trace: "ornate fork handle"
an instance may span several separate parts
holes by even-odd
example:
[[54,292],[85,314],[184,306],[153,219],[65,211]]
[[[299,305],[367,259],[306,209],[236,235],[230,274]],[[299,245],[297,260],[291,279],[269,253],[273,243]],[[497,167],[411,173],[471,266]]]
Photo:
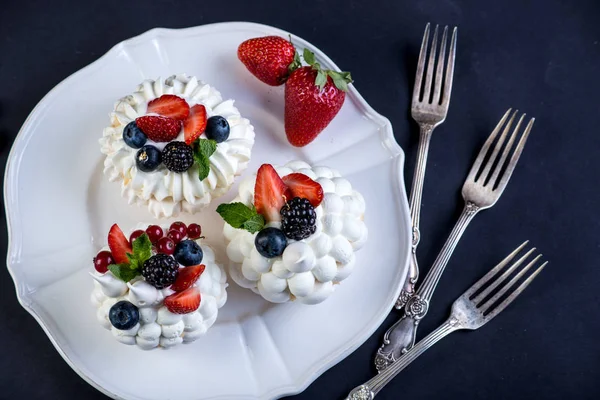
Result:
[[418,279],[419,271],[416,256],[416,250],[420,240],[420,235],[419,226],[423,187],[430,141],[435,128],[435,124],[420,124],[420,135],[417,158],[409,200],[412,226],[412,241],[411,256],[408,275],[400,295],[395,304],[395,309],[402,309],[406,303],[414,293],[414,288]]
[[463,210],[443,248],[414,296],[410,298],[404,308],[404,316],[385,333],[383,344],[378,350],[375,359],[375,366],[379,372],[383,371],[414,346],[416,331],[420,320],[427,314],[429,303],[434,291],[457,244],[470,222],[480,209],[473,202],[467,201]]
[[449,334],[459,329],[463,329],[457,319],[451,318],[418,343],[403,355],[391,366],[370,380],[352,390],[349,394],[346,400],[372,400],[386,384],[387,384],[413,361],[440,340]]

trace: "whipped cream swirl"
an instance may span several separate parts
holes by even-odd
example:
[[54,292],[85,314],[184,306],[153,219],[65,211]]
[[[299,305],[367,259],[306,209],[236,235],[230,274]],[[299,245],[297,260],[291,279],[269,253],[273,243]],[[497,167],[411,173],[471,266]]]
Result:
[[[203,258],[202,263],[206,268],[194,285],[200,291],[201,297],[200,308],[188,314],[173,314],[163,304],[163,299],[175,292],[169,288],[160,290],[149,284],[140,276],[127,283],[118,279],[109,271],[104,274],[94,271],[90,273],[95,282],[90,298],[92,303],[97,309],[96,316],[99,323],[106,329],[111,331],[113,335],[119,342],[130,345],[136,345],[145,350],[149,350],[158,347],[169,348],[181,343],[188,343],[194,341],[207,332],[217,319],[218,311],[226,302],[227,298],[226,287],[226,275],[222,268],[215,260],[214,252],[208,245],[197,240],[203,251]],[[127,300],[139,308],[140,320],[138,324],[129,330],[120,330],[113,327],[109,319],[109,311],[114,304],[122,300]]]
[[[249,162],[254,141],[254,129],[248,120],[242,117],[232,100],[224,100],[216,89],[192,76],[181,74],[169,77],[164,82],[160,79],[143,81],[134,93],[117,101],[110,115],[111,125],[103,130],[103,137],[99,140],[102,153],[106,155],[104,170],[110,181],[121,181],[121,192],[130,204],[146,205],[155,218],[177,216],[180,212],[195,213],[209,204],[212,199],[225,194],[233,183],[236,176],[241,174]],[[147,103],[164,94],[173,94],[185,99],[191,107],[197,104],[204,104],[208,116],[220,115],[227,119],[230,126],[230,134],[227,140],[218,144],[215,152],[210,158],[210,175],[200,182],[198,167],[194,165],[184,173],[171,172],[163,165],[153,172],[143,172],[136,167],[135,156],[138,149],[131,148],[124,141],[122,137],[124,127],[130,122],[147,113]],[[151,144],[162,150],[167,143],[158,143],[148,140],[147,144]],[[175,140],[184,141],[183,129]]]
[[[302,173],[321,184],[324,192],[323,202],[315,209],[317,217],[315,234],[300,241],[288,240],[288,245],[281,256],[272,258],[264,258],[256,249],[254,243],[256,234],[240,229],[235,229],[225,222],[224,233],[227,244],[227,254],[230,260],[229,273],[232,279],[240,286],[251,289],[270,302],[279,303],[296,300],[306,304],[317,304],[323,301],[333,293],[337,284],[349,276],[355,266],[355,251],[361,248],[368,239],[368,231],[364,222],[365,202],[363,196],[352,188],[351,184],[336,171],[326,167],[312,167],[303,161],[293,161],[282,167],[274,167],[281,177],[294,172]],[[256,175],[244,179],[240,184],[238,196],[233,200],[249,205],[253,204]],[[268,225],[280,228],[281,223],[277,222]]]

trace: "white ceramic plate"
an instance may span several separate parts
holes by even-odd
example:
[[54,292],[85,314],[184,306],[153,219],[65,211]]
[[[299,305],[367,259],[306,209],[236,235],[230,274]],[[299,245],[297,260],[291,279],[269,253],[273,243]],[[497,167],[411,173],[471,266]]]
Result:
[[[236,58],[237,45],[248,38],[272,34],[287,37],[288,33],[271,27],[249,23],[224,23],[179,30],[155,29],[114,46],[106,55],[62,82],[43,98],[25,122],[14,144],[9,159],[4,187],[10,239],[7,266],[14,280],[21,305],[34,316],[64,359],[81,377],[110,397],[129,399],[271,399],[300,392],[326,370],[337,363],[363,343],[383,321],[397,297],[407,269],[410,239],[409,216],[403,181],[403,153],[395,141],[389,121],[372,110],[352,86],[342,110],[327,129],[309,146],[297,150],[286,142],[283,124],[283,88],[271,88],[250,75]],[[247,174],[265,162],[281,164],[295,158],[336,168],[364,195],[367,206],[366,218],[370,239],[358,254],[355,272],[340,285],[332,297],[318,306],[295,304],[273,305],[231,283],[228,301],[208,335],[193,344],[149,352],[120,344],[96,322],[95,310],[88,301],[93,282],[88,274],[94,254],[104,244],[109,226],[116,221],[124,228],[153,220],[145,208],[131,208],[120,195],[117,183],[109,183],[102,173],[102,158],[98,142],[115,99],[132,92],[142,79],[168,76],[180,72],[190,73],[217,87],[225,98],[234,98],[241,113],[252,121],[256,131],[256,142]],[[205,236],[224,261],[222,222],[214,210],[219,203],[232,198],[235,188],[199,216],[182,218],[201,222]],[[309,47],[325,67],[338,69],[328,57],[307,42],[293,38],[298,48]]]

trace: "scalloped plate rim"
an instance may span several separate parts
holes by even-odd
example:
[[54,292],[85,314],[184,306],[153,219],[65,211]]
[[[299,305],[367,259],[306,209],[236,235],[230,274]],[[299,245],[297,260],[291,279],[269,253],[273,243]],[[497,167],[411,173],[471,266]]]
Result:
[[[36,105],[25,120],[12,145],[8,157],[5,172],[4,194],[8,236],[7,268],[14,283],[19,304],[34,317],[64,360],[78,375],[92,386],[104,394],[115,399],[125,399],[103,387],[70,358],[57,341],[43,319],[35,310],[29,296],[32,292],[26,291],[13,266],[13,256],[21,250],[22,244],[16,234],[19,230],[15,221],[19,215],[17,203],[10,201],[9,190],[16,182],[16,176],[20,163],[18,150],[25,148],[32,135],[33,129],[28,128],[36,122],[37,115],[52,99],[60,89],[79,76],[93,71],[126,46],[149,41],[161,36],[195,35],[209,32],[201,31],[255,29],[284,36],[290,33],[278,28],[262,24],[250,22],[233,21],[216,23],[177,29],[156,27],[131,38],[121,41],[96,60],[65,78],[51,89]],[[382,128],[385,138],[382,142],[393,157],[392,161],[396,163],[397,182],[396,191],[400,198],[401,213],[406,230],[410,233],[410,223],[408,203],[404,186],[403,170],[405,158],[403,150],[395,140],[391,123],[387,118],[378,113],[367,103],[354,86],[350,86],[349,96],[354,98],[361,112]],[[338,354],[332,354],[320,363],[321,365],[308,371],[293,385],[278,387],[264,394],[265,398],[276,398],[298,394],[302,392],[323,373],[344,359],[364,343],[384,321],[389,312],[382,311],[377,323],[365,328],[357,340]],[[311,49],[326,65],[339,70],[335,63],[315,46],[293,34],[293,41]],[[391,310],[400,292],[403,282],[399,282],[396,291],[389,296],[389,305],[385,310]],[[399,268],[407,269],[410,252],[407,252],[404,262],[398,262]],[[410,247],[410,235],[407,235],[406,248]],[[237,399],[256,398],[245,396]],[[212,399],[223,399],[222,395]]]

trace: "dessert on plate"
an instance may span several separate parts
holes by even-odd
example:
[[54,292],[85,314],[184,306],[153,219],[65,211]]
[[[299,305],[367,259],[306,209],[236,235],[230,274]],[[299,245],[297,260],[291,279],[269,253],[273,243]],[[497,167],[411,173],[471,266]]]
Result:
[[326,167],[312,167],[303,161],[293,161],[280,168],[264,163],[255,175],[245,179],[240,183],[238,196],[230,204],[222,204],[216,209],[225,221],[224,234],[226,241],[230,276],[239,285],[252,290],[271,302],[278,303],[297,300],[305,304],[316,304],[322,302],[332,294],[337,284],[349,276],[355,266],[355,253],[367,242],[368,232],[364,222],[365,204],[364,197],[333,169]]
[[185,225],[181,222],[174,222],[169,228],[153,225],[133,230],[128,238],[116,223],[111,228],[108,235],[108,246],[102,249],[94,259],[94,271],[90,272],[95,282],[90,301],[97,309],[97,319],[103,327],[111,331],[114,337],[121,343],[138,346],[146,350],[158,347],[168,348],[181,343],[193,342],[206,332],[214,324],[219,310],[227,301],[225,273],[215,259],[214,252],[202,239],[200,226],[196,224]]
[[175,216],[182,212],[195,213],[209,204],[211,200],[226,193],[238,175],[246,168],[254,142],[254,130],[249,121],[241,116],[233,100],[224,100],[216,89],[192,76],[181,74],[172,76],[163,81],[159,79],[143,81],[134,93],[118,100],[110,114],[111,124],[104,131],[100,141],[102,153],[106,155],[104,162],[104,172],[110,180],[121,182],[122,195],[132,204],[146,205],[155,218]]

